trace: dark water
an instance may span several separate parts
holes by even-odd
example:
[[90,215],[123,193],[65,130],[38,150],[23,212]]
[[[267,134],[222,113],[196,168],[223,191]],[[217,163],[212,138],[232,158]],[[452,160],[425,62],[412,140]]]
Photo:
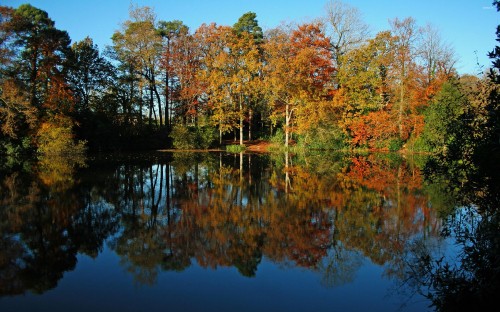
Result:
[[[0,311],[340,311],[433,311],[425,280],[429,271],[420,260],[429,255],[456,264],[455,256],[460,253],[453,235],[442,236],[443,232],[450,234],[450,211],[455,205],[442,183],[428,183],[423,173],[423,160],[390,155],[347,156],[343,155],[314,155],[310,156],[201,153],[151,153],[146,155],[110,155],[89,158],[85,163],[59,159],[5,166],[0,173]],[[462,218],[476,218],[464,212]]]

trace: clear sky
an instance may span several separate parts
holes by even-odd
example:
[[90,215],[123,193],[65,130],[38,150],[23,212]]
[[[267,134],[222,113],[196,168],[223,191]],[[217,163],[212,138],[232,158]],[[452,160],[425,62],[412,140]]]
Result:
[[[278,26],[282,21],[307,22],[324,15],[324,6],[328,0],[181,0],[33,0],[3,0],[1,5],[16,7],[24,3],[28,3],[47,12],[56,23],[57,28],[68,31],[72,41],[78,41],[89,35],[101,49],[111,44],[110,38],[115,30],[119,29],[120,23],[128,19],[128,11],[130,3],[153,7],[159,20],[181,20],[193,31],[203,23],[215,22],[222,25],[233,25],[241,15],[249,11],[255,12],[260,25],[264,30]],[[410,16],[414,18],[420,26],[430,23],[439,29],[443,39],[453,47],[458,59],[457,68],[460,74],[470,73],[475,75],[478,71],[477,63],[487,68],[491,63],[486,54],[497,44],[495,30],[500,21],[500,13],[493,8],[491,0],[342,0],[356,7],[362,12],[364,21],[370,26],[373,36],[379,31],[390,29],[388,20],[397,17],[401,19]]]

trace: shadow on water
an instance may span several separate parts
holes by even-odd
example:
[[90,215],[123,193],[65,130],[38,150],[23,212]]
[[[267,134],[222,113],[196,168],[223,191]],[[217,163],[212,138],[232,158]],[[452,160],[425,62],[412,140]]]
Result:
[[[348,155],[299,155],[283,154],[267,155],[208,153],[152,153],[93,157],[85,162],[59,159],[0,169],[0,296],[13,296],[30,292],[41,294],[57,286],[64,273],[75,269],[79,253],[97,259],[106,244],[120,259],[120,264],[139,284],[156,285],[160,272],[185,270],[195,263],[204,268],[235,267],[242,276],[254,278],[264,258],[287,267],[302,268],[319,273],[323,287],[339,287],[352,283],[367,260],[383,268],[384,276],[392,280],[409,294],[417,293],[427,298],[436,310],[447,311],[461,305],[472,307],[492,302],[499,288],[498,177],[486,169],[480,178],[478,171],[465,182],[449,173],[454,171],[427,159],[388,154]],[[460,249],[455,260],[443,248],[445,240],[451,237]]]

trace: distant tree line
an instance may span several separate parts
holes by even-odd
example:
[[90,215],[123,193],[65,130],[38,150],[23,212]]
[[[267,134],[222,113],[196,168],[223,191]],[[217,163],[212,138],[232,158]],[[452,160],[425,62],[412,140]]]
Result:
[[494,59],[491,75],[457,75],[453,50],[441,39],[437,30],[430,24],[420,28],[412,17],[390,20],[390,29],[371,36],[357,9],[335,0],[326,4],[324,16],[310,23],[283,25],[263,31],[254,12],[244,13],[233,26],[203,24],[193,32],[182,21],[160,21],[150,7],[130,6],[129,17],[112,36],[112,44],[101,53],[90,37],[72,44],[67,32],[57,29],[46,12],[27,4],[14,8],[0,5],[0,154],[13,154],[34,150],[44,154],[63,154],[80,153],[86,150],[147,149],[171,147],[184,148],[209,148],[231,139],[244,146],[246,140],[268,139],[286,146],[293,144],[306,148],[329,149],[347,149],[408,150],[441,153],[463,153],[476,148],[478,142],[495,142],[487,148],[498,147],[498,48],[489,55]]

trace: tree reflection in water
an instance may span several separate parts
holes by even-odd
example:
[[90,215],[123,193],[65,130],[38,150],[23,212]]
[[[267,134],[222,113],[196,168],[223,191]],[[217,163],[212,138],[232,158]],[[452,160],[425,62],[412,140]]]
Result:
[[444,190],[449,194],[453,194],[454,204],[446,217],[442,233],[443,237],[452,237],[459,251],[456,255],[456,259],[433,254],[424,244],[415,245],[412,250],[412,257],[408,259],[408,268],[406,278],[416,290],[431,300],[437,311],[487,311],[497,303],[500,289],[500,218],[499,214],[500,200],[500,167],[493,156],[476,159],[475,166],[464,167],[461,162],[429,162],[429,179],[439,182],[446,178]]
[[[255,277],[263,257],[275,262],[297,266],[320,272],[324,286],[332,287],[352,282],[365,258],[384,267],[387,276],[407,284],[430,298],[439,307],[451,299],[448,290],[460,291],[457,285],[471,276],[475,278],[488,277],[491,283],[498,283],[493,274],[498,266],[498,225],[498,217],[494,214],[481,213],[481,219],[461,212],[462,220],[447,214],[459,203],[436,179],[424,179],[422,161],[409,160],[393,155],[346,156],[342,155],[268,155],[203,153],[143,155],[90,160],[85,168],[63,160],[40,164],[31,170],[4,170],[0,175],[0,230],[0,292],[4,295],[22,294],[27,291],[43,292],[56,286],[65,271],[74,270],[79,252],[96,258],[106,242],[119,256],[122,265],[141,284],[155,284],[160,272],[168,270],[183,271],[195,261],[203,267],[233,266],[244,276]],[[434,256],[440,249],[443,239],[440,233],[456,231],[458,242],[464,245],[462,267],[441,266]],[[473,294],[484,286],[477,281],[475,288],[467,286]],[[499,285],[490,285],[494,291]]]

